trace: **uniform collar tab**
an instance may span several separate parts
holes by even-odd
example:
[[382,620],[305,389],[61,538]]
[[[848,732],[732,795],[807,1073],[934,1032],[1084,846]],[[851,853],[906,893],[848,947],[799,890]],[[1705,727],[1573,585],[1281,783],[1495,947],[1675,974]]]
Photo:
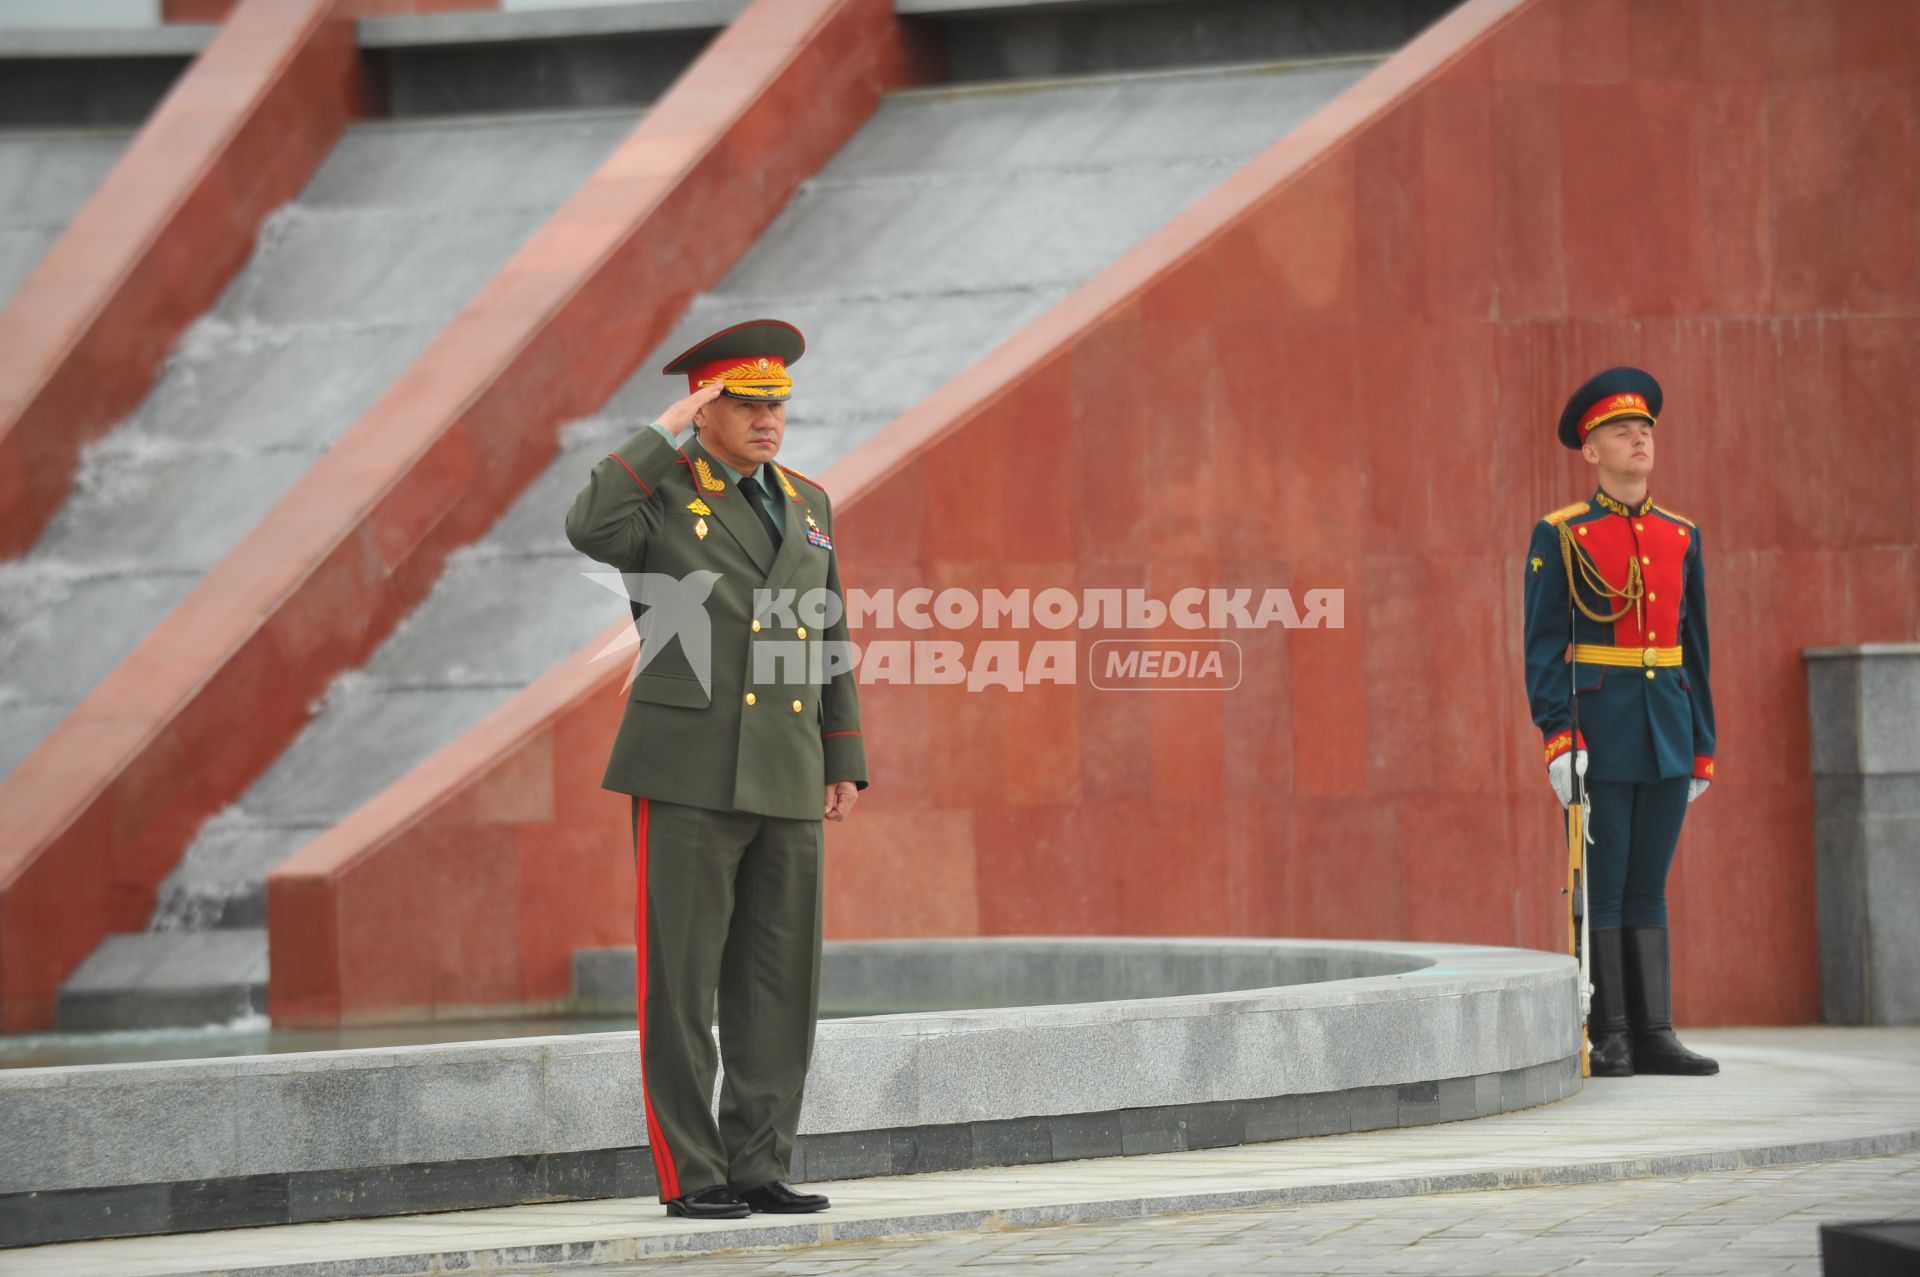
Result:
[[1636,508],[1614,498],[1601,489],[1597,489],[1593,499],[1594,505],[1603,510],[1625,517],[1643,516],[1654,510],[1654,502],[1650,496],[1646,497]]

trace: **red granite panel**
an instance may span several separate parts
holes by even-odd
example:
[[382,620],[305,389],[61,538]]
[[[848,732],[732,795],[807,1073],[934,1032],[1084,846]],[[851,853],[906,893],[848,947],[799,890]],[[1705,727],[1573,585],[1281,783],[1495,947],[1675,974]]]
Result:
[[1551,317],[1563,314],[1566,300],[1561,125],[1563,91],[1559,86],[1515,83],[1495,85],[1493,105],[1494,176],[1491,260],[1495,307],[1502,317]]
[[[1402,66],[1216,191],[1200,208],[919,408],[836,473],[849,568],[862,584],[1174,590],[1185,584],[1346,587],[1346,629],[1251,636],[1244,698],[1119,695],[1093,689],[864,688],[869,725],[912,740],[875,741],[876,785],[849,826],[829,832],[829,926],[835,935],[1235,932],[1433,938],[1564,948],[1564,849],[1520,691],[1516,561],[1533,519],[1590,488],[1591,471],[1551,443],[1551,425],[1571,384],[1609,362],[1655,366],[1670,392],[1661,495],[1703,522],[1713,594],[1724,778],[1690,818],[1673,884],[1680,1016],[1691,1023],[1806,1021],[1818,1014],[1803,646],[1914,638],[1920,605],[1882,583],[1913,574],[1911,509],[1888,495],[1920,473],[1898,356],[1914,344],[1910,177],[1875,174],[1908,131],[1913,73],[1867,49],[1870,26],[1897,49],[1912,31],[1905,15],[1877,2],[1804,20],[1770,2],[1743,24],[1726,0],[1522,0],[1468,5],[1448,20],[1462,43],[1420,42],[1418,72]],[[1062,425],[1070,470],[1103,474],[1115,499],[1089,502],[1024,482],[1017,466],[1038,423]],[[581,699],[576,740],[552,765],[596,769],[612,715]],[[1811,229],[1852,184],[1868,247],[1819,245]],[[523,942],[522,964],[552,963],[571,921],[561,894]],[[1856,276],[1869,250],[1893,267],[1866,292],[1875,317],[1848,320],[1836,281]],[[958,499],[936,476],[1005,473],[974,498],[976,527],[957,533]],[[1175,473],[1157,463],[1169,413],[1196,417]],[[1621,167],[1656,208],[1622,200],[1604,180]],[[519,844],[557,857],[558,835],[534,821]],[[1848,134],[1850,111],[1880,122],[1882,138]],[[400,844],[388,834],[364,845],[377,858]],[[522,706],[536,720],[563,688]]]

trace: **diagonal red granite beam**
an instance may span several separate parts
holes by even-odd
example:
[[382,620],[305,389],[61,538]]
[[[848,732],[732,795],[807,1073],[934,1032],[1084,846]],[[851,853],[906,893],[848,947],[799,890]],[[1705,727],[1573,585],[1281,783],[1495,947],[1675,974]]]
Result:
[[190,322],[209,308],[250,255],[259,225],[269,213],[296,195],[334,144],[360,100],[359,66],[352,23],[332,17],[333,0],[246,0],[165,98],[101,186],[0,314],[0,559],[20,555],[34,544],[69,492],[81,447],[136,409],[151,388],[164,358]]
[[[277,1025],[305,1026],[444,1018],[505,1011],[548,1012],[566,1004],[574,948],[631,942],[632,865],[625,801],[597,787],[618,718],[629,650],[608,660],[593,657],[633,631],[618,623],[472,729],[278,867],[269,878],[270,1010]],[[889,565],[913,549],[924,500],[900,493],[919,483],[920,458],[942,438],[982,428],[1010,397],[1057,379],[1057,359],[1117,310],[1218,242],[1236,222],[1476,48],[1513,12],[1537,0],[1472,0],[1172,223],[897,421],[825,476],[840,515],[890,549],[874,556]],[[849,826],[829,828],[829,860],[872,837],[912,849],[911,879],[892,886],[924,913],[974,896],[970,839],[952,836],[952,813],[925,812],[901,821],[886,810],[888,784],[915,783],[883,763],[878,788]],[[977,934],[978,908],[940,916],[926,933]],[[883,688],[869,688],[883,724],[897,719]],[[956,523],[978,537],[984,516],[970,506]],[[458,894],[429,889],[456,874],[464,884]]]
[[239,795],[296,734],[332,676],[361,663],[432,585],[450,551],[477,538],[555,455],[557,425],[602,405],[699,291],[720,279],[794,192],[870,116],[886,88],[919,80],[927,69],[886,0],[759,0],[715,41],[596,174],[548,222],[371,410],[315,465],[261,523],[0,787],[0,1029],[15,1031],[47,1025],[61,980],[111,931],[144,927],[155,889],[204,819]]

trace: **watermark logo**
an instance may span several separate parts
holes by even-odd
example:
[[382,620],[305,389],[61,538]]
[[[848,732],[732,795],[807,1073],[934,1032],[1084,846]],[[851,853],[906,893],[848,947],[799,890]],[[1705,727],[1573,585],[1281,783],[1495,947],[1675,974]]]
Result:
[[1243,651],[1234,640],[1178,639],[1103,639],[1091,644],[1088,663],[1089,684],[1104,691],[1156,691],[1223,692],[1239,687],[1242,676]]
[[[898,591],[848,591],[845,598],[826,589],[754,590],[748,678],[754,684],[822,684],[850,674],[862,684],[963,685],[971,691],[1079,683],[1084,651],[1088,685],[1107,691],[1229,692],[1241,684],[1247,655],[1239,641],[1199,631],[1344,628],[1345,594],[1340,589],[1310,589],[1297,598],[1287,589],[1184,589],[1163,600],[1142,590],[971,590],[914,588]],[[627,685],[676,639],[701,686],[711,694],[714,634],[707,603],[721,575],[703,570],[680,579],[649,573],[588,572],[590,580],[641,605],[637,625],[594,655],[595,661],[639,645]],[[1016,638],[885,637],[899,632],[1014,632]],[[826,637],[844,622],[868,641]],[[1102,637],[1067,637],[1073,631],[1101,631]],[[1107,637],[1111,631],[1132,631],[1127,638]]]
[[702,691],[711,697],[713,648],[711,624],[706,602],[723,574],[700,569],[681,578],[655,573],[583,573],[597,584],[642,606],[634,627],[603,647],[591,660],[597,661],[637,645],[639,649],[622,687],[625,691],[668,645],[677,640]]

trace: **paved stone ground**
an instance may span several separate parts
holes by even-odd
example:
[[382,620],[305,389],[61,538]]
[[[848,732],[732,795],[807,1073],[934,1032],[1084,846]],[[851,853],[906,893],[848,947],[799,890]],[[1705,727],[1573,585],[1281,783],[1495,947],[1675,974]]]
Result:
[[1689,1032],[1689,1043],[1722,1059],[1719,1078],[1598,1079],[1560,1103],[1471,1121],[1165,1154],[820,1184],[835,1206],[823,1215],[698,1223],[668,1219],[654,1199],[575,1202],[57,1245],[0,1253],[6,1277],[165,1277],[210,1273],[250,1277],[399,1277],[410,1274],[587,1272],[691,1277],[704,1273],[959,1273],[976,1269],[1101,1274],[1148,1268],[1171,1274],[1255,1273],[1404,1275],[1573,1273],[1581,1275],[1817,1273],[1818,1223],[1920,1216],[1920,1029],[1806,1028]]
[[1157,1277],[1211,1274],[1287,1274],[1302,1277],[1342,1274],[1532,1277],[1656,1277],[1663,1274],[1787,1277],[1819,1274],[1819,1224],[1920,1216],[1920,1152],[1902,1155],[1658,1179],[1260,1208],[1129,1221],[842,1244],[798,1252],[655,1260],[586,1269],[597,1277],[730,1277],[747,1273],[778,1277],[949,1273],[992,1269],[1090,1277],[1151,1272]]

